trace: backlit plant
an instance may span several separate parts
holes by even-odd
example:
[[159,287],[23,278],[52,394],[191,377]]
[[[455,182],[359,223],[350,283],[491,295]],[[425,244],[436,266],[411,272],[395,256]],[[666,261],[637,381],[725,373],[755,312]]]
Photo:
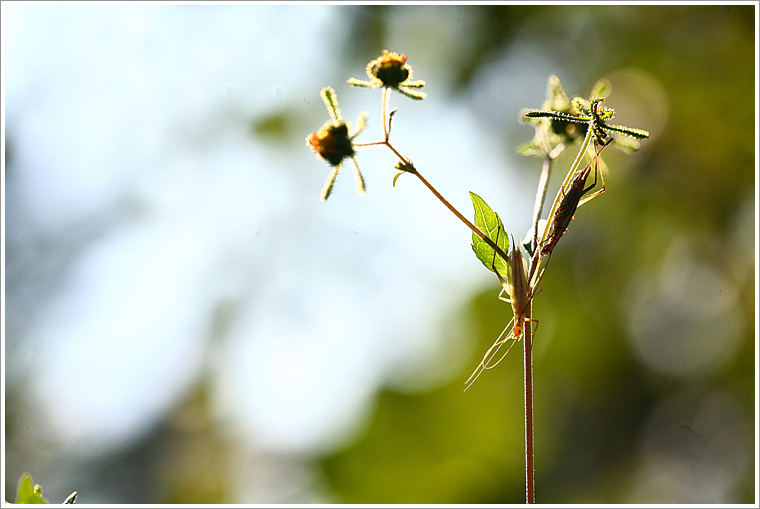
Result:
[[[399,152],[390,141],[391,125],[396,109],[388,110],[391,90],[414,100],[425,100],[424,81],[413,79],[413,71],[406,55],[384,50],[381,56],[369,62],[365,68],[369,81],[352,78],[347,81],[350,86],[381,89],[381,113],[383,137],[380,141],[356,143],[355,139],[365,126],[366,114],[361,115],[355,132],[341,116],[335,91],[327,86],[320,92],[331,119],[318,130],[307,137],[307,145],[333,168],[320,195],[323,201],[329,197],[343,161],[352,159],[359,193],[364,194],[365,186],[356,158],[357,149],[385,145],[398,159],[393,186],[401,174],[413,175],[450,211],[472,231],[472,250],[486,268],[496,274],[501,288],[499,298],[511,303],[513,317],[467,381],[465,391],[485,371],[496,366],[518,340],[523,340],[524,360],[526,501],[534,504],[532,341],[537,319],[532,317],[532,304],[554,249],[565,233],[579,206],[604,192],[602,151],[611,144],[627,152],[639,149],[638,140],[649,138],[647,131],[609,123],[615,112],[602,104],[610,92],[610,84],[604,79],[596,83],[588,99],[577,97],[569,100],[557,76],[550,76],[546,101],[541,108],[524,110],[520,118],[535,128],[534,139],[519,146],[518,153],[541,158],[542,164],[531,223],[524,243],[511,243],[498,214],[477,194],[470,192],[475,212],[471,222],[448,202],[423,176],[408,157]],[[579,150],[568,170],[543,224],[541,220],[550,174],[555,161],[566,148],[580,142]]]

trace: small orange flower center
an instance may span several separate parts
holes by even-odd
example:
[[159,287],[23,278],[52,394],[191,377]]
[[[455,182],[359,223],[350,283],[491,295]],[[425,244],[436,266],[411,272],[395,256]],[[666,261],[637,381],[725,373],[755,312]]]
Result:
[[368,70],[368,74],[379,80],[387,87],[396,88],[409,77],[409,68],[406,64],[407,58],[406,54],[401,54],[394,52],[389,52],[383,49],[383,55],[372,62]]
[[317,133],[312,133],[308,136],[307,141],[313,151],[332,165],[336,166],[341,163],[344,158],[353,156],[355,153],[349,136],[347,125],[343,123],[331,122],[323,126]]

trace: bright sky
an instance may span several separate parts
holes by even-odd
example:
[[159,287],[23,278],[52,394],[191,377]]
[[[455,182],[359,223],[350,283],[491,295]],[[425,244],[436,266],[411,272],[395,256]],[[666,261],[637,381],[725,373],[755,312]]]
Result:
[[[218,417],[238,439],[259,449],[300,453],[329,450],[351,438],[371,407],[373,393],[382,383],[419,388],[445,381],[469,346],[463,337],[455,343],[443,341],[441,319],[457,312],[457,305],[490,282],[498,288],[470,251],[470,233],[412,178],[402,178],[391,188],[393,158],[380,149],[359,153],[369,195],[357,197],[349,167],[326,204],[317,200],[329,167],[308,151],[303,139],[328,119],[318,88],[330,84],[337,90],[344,116],[353,123],[362,110],[371,114],[365,141],[379,138],[379,92],[348,88],[344,79],[363,76],[363,67],[346,73],[331,56],[337,7],[285,6],[198,7],[134,5],[67,6],[3,4],[6,127],[13,152],[8,174],[7,269],[9,380],[34,372],[26,382],[61,444],[95,452],[123,448],[162,418],[204,373],[213,379],[213,404]],[[394,136],[426,175],[463,213],[470,215],[469,189],[496,203],[517,199],[503,162],[502,148],[482,132],[467,110],[446,100],[443,86],[431,81],[424,104],[395,95]],[[303,130],[292,145],[250,136],[249,121],[257,116],[293,110],[303,119]],[[512,232],[528,219],[503,217]],[[416,78],[427,79],[424,60],[416,64]],[[536,82],[543,83],[549,74],[538,68]],[[543,90],[529,99],[542,101]],[[526,141],[533,131],[522,127]]]

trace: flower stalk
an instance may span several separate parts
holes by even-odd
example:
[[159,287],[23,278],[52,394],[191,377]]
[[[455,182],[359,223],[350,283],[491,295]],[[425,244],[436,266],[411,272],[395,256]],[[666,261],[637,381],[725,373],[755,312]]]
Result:
[[[472,248],[483,264],[497,275],[503,287],[499,298],[511,303],[514,317],[485,356],[473,375],[466,382],[466,390],[484,370],[492,369],[504,358],[516,341],[523,339],[524,361],[525,458],[526,503],[535,503],[535,493],[533,389],[533,366],[532,347],[535,337],[532,314],[532,301],[537,293],[554,247],[564,233],[578,206],[604,192],[604,179],[601,191],[585,196],[596,184],[596,172],[594,183],[586,188],[585,183],[602,150],[613,141],[621,149],[628,151],[639,149],[637,140],[646,139],[650,134],[643,130],[607,123],[614,115],[614,111],[601,105],[610,89],[609,83],[602,79],[594,86],[590,99],[568,98],[557,76],[550,77],[547,98],[542,108],[523,111],[522,120],[535,126],[536,134],[532,140],[517,148],[521,154],[541,157],[543,161],[534,204],[529,238],[525,247],[530,255],[527,271],[520,245],[512,245],[511,256],[507,254],[509,242],[500,217],[475,193],[470,193],[475,209],[475,219],[472,223],[448,201],[390,141],[391,126],[396,109],[389,110],[390,91],[394,91],[413,100],[425,100],[426,94],[420,90],[426,82],[413,79],[413,72],[406,55],[384,50],[382,55],[367,64],[366,71],[369,81],[350,78],[348,84],[355,87],[382,88],[381,113],[383,138],[378,141],[356,143],[355,139],[365,128],[366,114],[360,116],[356,131],[341,116],[335,92],[329,87],[322,89],[321,94],[331,118],[321,129],[307,137],[307,142],[314,152],[332,167],[321,195],[323,201],[329,197],[343,162],[348,159],[352,161],[360,195],[365,193],[365,185],[356,158],[356,149],[384,145],[398,158],[393,185],[401,174],[412,174],[453,214],[472,231]],[[556,158],[569,146],[581,139],[580,148],[564,179],[550,208],[545,225],[539,232],[549,181]],[[590,162],[578,172],[593,140],[595,149]],[[634,139],[626,142],[610,137],[611,131]],[[504,346],[507,350],[499,358],[497,354]]]

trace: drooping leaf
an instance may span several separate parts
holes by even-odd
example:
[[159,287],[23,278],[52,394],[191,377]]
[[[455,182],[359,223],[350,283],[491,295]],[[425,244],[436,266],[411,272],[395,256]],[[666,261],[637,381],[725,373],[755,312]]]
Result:
[[[475,211],[474,218],[474,224],[506,254],[509,248],[509,240],[504,228],[503,224],[497,213],[493,211],[481,197],[474,193],[470,192],[471,197]],[[494,249],[476,234],[472,233],[472,248],[478,258],[484,265],[489,270],[493,271],[494,264],[497,271],[506,279],[509,275],[509,263],[497,254],[494,259]]]

